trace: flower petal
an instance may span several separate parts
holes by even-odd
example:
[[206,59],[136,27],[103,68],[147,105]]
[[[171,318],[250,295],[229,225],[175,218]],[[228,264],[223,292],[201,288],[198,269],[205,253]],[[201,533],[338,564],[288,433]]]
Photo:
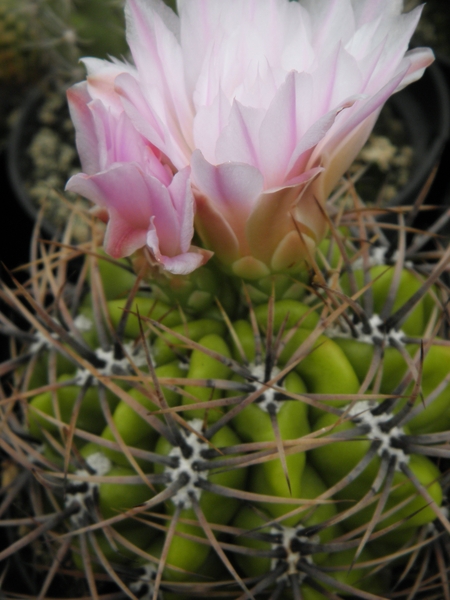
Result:
[[145,246],[147,237],[147,228],[138,228],[132,223],[123,218],[122,214],[111,206],[108,210],[109,214],[109,219],[106,230],[104,241],[104,247],[106,252],[111,256],[115,258],[121,258],[129,256],[139,249]]
[[212,103],[207,106],[201,106],[198,110],[194,122],[194,141],[196,148],[200,150],[206,159],[211,163],[217,162],[216,150],[217,142],[228,120],[231,110],[231,106],[223,93],[219,92]]
[[87,82],[89,95],[94,100],[98,100],[116,116],[123,110],[119,97],[114,92],[114,87],[116,78],[123,73],[126,73],[133,77],[137,76],[136,68],[130,64],[113,59],[110,61],[92,57],[81,59],[87,70]]
[[[142,135],[156,147],[162,151],[167,155],[171,148],[171,144],[167,139],[164,124],[160,119],[153,107],[149,106],[136,79],[128,74],[120,74],[115,81],[115,90],[120,98],[124,109],[134,126]],[[155,104],[157,94],[155,92]]]
[[295,268],[325,233],[327,221],[321,210],[329,194],[364,144],[386,99],[419,76],[434,57],[429,49],[408,50],[409,41],[422,11],[421,7],[403,14],[403,0],[202,0],[177,0],[179,17],[160,0],[126,0],[127,37],[136,66],[113,60],[86,59],[87,84],[73,88],[71,105],[77,128],[77,142],[86,174],[71,179],[67,187],[81,191],[110,213],[106,243],[120,254],[142,243],[143,231],[156,261],[175,273],[187,269],[199,259],[191,256],[195,200],[197,233],[231,271],[248,275]]
[[230,162],[243,163],[250,165],[258,169],[260,167],[259,146],[259,132],[261,123],[264,116],[264,110],[248,107],[244,107],[239,102],[233,101],[227,126],[223,129],[217,142],[215,157],[215,162],[222,163]]
[[112,166],[109,170],[90,176],[83,174],[76,175],[69,180],[66,189],[80,193],[98,205],[107,209],[110,216],[107,229],[105,242],[107,252],[115,256],[127,256],[146,244],[147,234],[152,229],[157,232],[159,253],[168,257],[173,257],[188,252],[193,234],[193,198],[188,181],[188,172],[179,173],[168,188],[154,177],[148,175],[137,165],[133,163]]
[[211,253],[202,249],[192,246],[189,251],[173,256],[167,256],[162,253],[160,247],[160,243],[157,230],[154,224],[154,218],[152,218],[150,224],[150,228],[146,236],[146,243],[150,250],[156,262],[163,266],[165,270],[173,274],[182,275],[188,274],[207,262],[211,256]]
[[320,173],[322,169],[314,169],[303,175],[302,180],[295,186],[268,191],[261,194],[246,223],[245,232],[251,254],[259,260],[268,265],[271,264],[272,256],[282,239],[292,231],[299,230],[316,240],[320,239],[326,229],[323,216],[313,196],[305,194],[313,179]]
[[206,247],[212,249],[216,257],[225,265],[230,265],[240,257],[240,245],[236,233],[223,215],[209,199],[200,193],[196,193],[196,212],[195,223],[196,229]]
[[126,6],[127,37],[140,78],[140,84],[145,95],[150,98],[154,93],[160,101],[155,109],[158,117],[170,131],[170,135],[188,159],[193,144],[192,127],[194,114],[192,100],[188,95],[185,84],[183,55],[178,36],[178,17],[159,0],[129,0]]
[[215,166],[208,163],[200,152],[196,151],[192,158],[192,182],[194,186],[195,195],[199,194],[207,198],[209,203],[215,206],[220,213],[237,233],[237,238],[244,239],[243,230],[247,219],[255,203],[263,190],[263,181],[261,173],[250,165],[238,163],[227,163]]
[[90,175],[100,170],[100,165],[98,143],[92,114],[88,107],[88,103],[91,101],[86,82],[82,82],[71,87],[67,92],[68,103],[71,117],[75,127],[77,148],[83,170]]

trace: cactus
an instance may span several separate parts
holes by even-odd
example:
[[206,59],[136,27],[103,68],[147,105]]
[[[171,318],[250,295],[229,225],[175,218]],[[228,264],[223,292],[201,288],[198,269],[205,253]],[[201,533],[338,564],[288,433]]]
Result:
[[302,598],[308,600],[347,598],[444,598],[448,587],[448,477],[445,472],[450,438],[449,390],[448,293],[445,277],[450,253],[432,228],[430,234],[406,227],[404,211],[398,210],[398,226],[384,226],[350,189],[343,209],[330,208],[330,233],[300,279],[269,278],[257,288],[219,273],[209,265],[198,270],[192,279],[174,278],[168,283],[147,281],[143,270],[134,272],[131,261],[110,259],[98,249],[99,229],[94,222],[91,241],[77,247],[70,244],[70,221],[63,244],[35,244],[28,282],[2,285],[1,300],[21,316],[21,326],[1,315],[1,330],[12,337],[11,358],[0,366],[5,381],[0,406],[2,452],[7,457],[2,481],[0,513],[10,540],[0,557],[11,560],[25,551],[35,570],[24,597],[113,598]]

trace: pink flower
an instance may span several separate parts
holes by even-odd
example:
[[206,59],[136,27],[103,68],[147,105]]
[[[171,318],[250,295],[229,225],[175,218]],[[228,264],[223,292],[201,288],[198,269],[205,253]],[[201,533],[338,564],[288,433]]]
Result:
[[[91,95],[90,112],[98,99],[114,118],[115,128],[124,133],[135,151],[145,148],[136,164],[170,193],[172,184],[160,174],[161,166],[183,174],[188,166],[196,206],[195,227],[203,242],[231,272],[249,278],[298,269],[326,232],[326,222],[321,209],[330,193],[364,144],[385,101],[398,89],[419,78],[434,58],[430,49],[406,50],[422,8],[402,15],[402,0],[204,0],[178,0],[179,18],[160,0],[127,0],[127,36],[135,65],[89,61],[90,77],[82,93]],[[126,212],[130,240],[142,241],[134,214],[134,195]],[[110,207],[111,220],[116,206],[126,204],[117,197],[113,204],[105,195],[93,200]],[[152,231],[159,233],[156,195],[147,214],[155,215]],[[80,150],[88,144],[86,133],[78,138]],[[122,168],[131,160],[119,152]],[[144,198],[142,194],[136,210],[143,212]],[[99,167],[96,162],[89,176],[96,177]],[[173,234],[188,230],[187,225],[179,226]],[[176,211],[181,210],[182,200],[173,203]],[[185,209],[185,218],[194,211]],[[186,191],[186,203],[192,202]]]
[[[66,189],[79,193],[99,205],[99,212],[108,223],[104,243],[106,251],[115,258],[128,256],[142,247],[148,247],[155,262],[171,273],[178,274],[188,274],[209,259],[209,253],[191,246],[193,234],[194,200],[189,179],[190,171],[187,167],[173,174],[173,170],[158,150],[138,132],[123,109],[120,97],[114,92],[114,81],[117,75],[123,72],[123,66],[89,58],[86,63],[89,72],[94,70],[95,76],[82,83],[72,87],[68,92],[69,105],[77,133],[77,144],[84,172],[73,176],[67,184]],[[128,67],[127,72],[134,72],[134,68]]]

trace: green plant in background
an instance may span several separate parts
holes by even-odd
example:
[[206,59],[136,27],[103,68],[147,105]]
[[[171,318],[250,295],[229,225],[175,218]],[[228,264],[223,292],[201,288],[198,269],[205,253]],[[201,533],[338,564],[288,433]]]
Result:
[[123,3],[119,0],[3,0],[0,6],[0,81],[3,85],[10,84],[14,85],[32,83],[49,73],[71,80],[79,74],[78,60],[87,53],[104,59],[110,53],[119,56],[124,55],[127,51],[124,34]]

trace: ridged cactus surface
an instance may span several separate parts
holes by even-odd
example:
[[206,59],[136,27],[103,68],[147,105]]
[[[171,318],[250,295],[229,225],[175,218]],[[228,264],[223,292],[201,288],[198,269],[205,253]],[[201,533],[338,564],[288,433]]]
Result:
[[407,237],[402,214],[392,242],[369,211],[349,211],[334,225],[303,278],[275,276],[257,285],[226,277],[213,266],[201,267],[190,280],[178,276],[164,282],[147,280],[143,271],[136,275],[131,262],[111,260],[93,242],[76,248],[67,244],[36,246],[29,282],[2,287],[1,299],[22,317],[21,328],[2,315],[2,331],[13,336],[12,358],[0,367],[5,379],[1,408],[1,443],[5,461],[0,511],[11,540],[0,556],[9,561],[31,547],[36,591],[23,597],[116,598],[289,598],[311,600],[448,597],[448,524],[447,509],[450,414],[450,346],[447,340],[448,290],[444,278],[450,251],[421,252],[425,238],[419,234]]

